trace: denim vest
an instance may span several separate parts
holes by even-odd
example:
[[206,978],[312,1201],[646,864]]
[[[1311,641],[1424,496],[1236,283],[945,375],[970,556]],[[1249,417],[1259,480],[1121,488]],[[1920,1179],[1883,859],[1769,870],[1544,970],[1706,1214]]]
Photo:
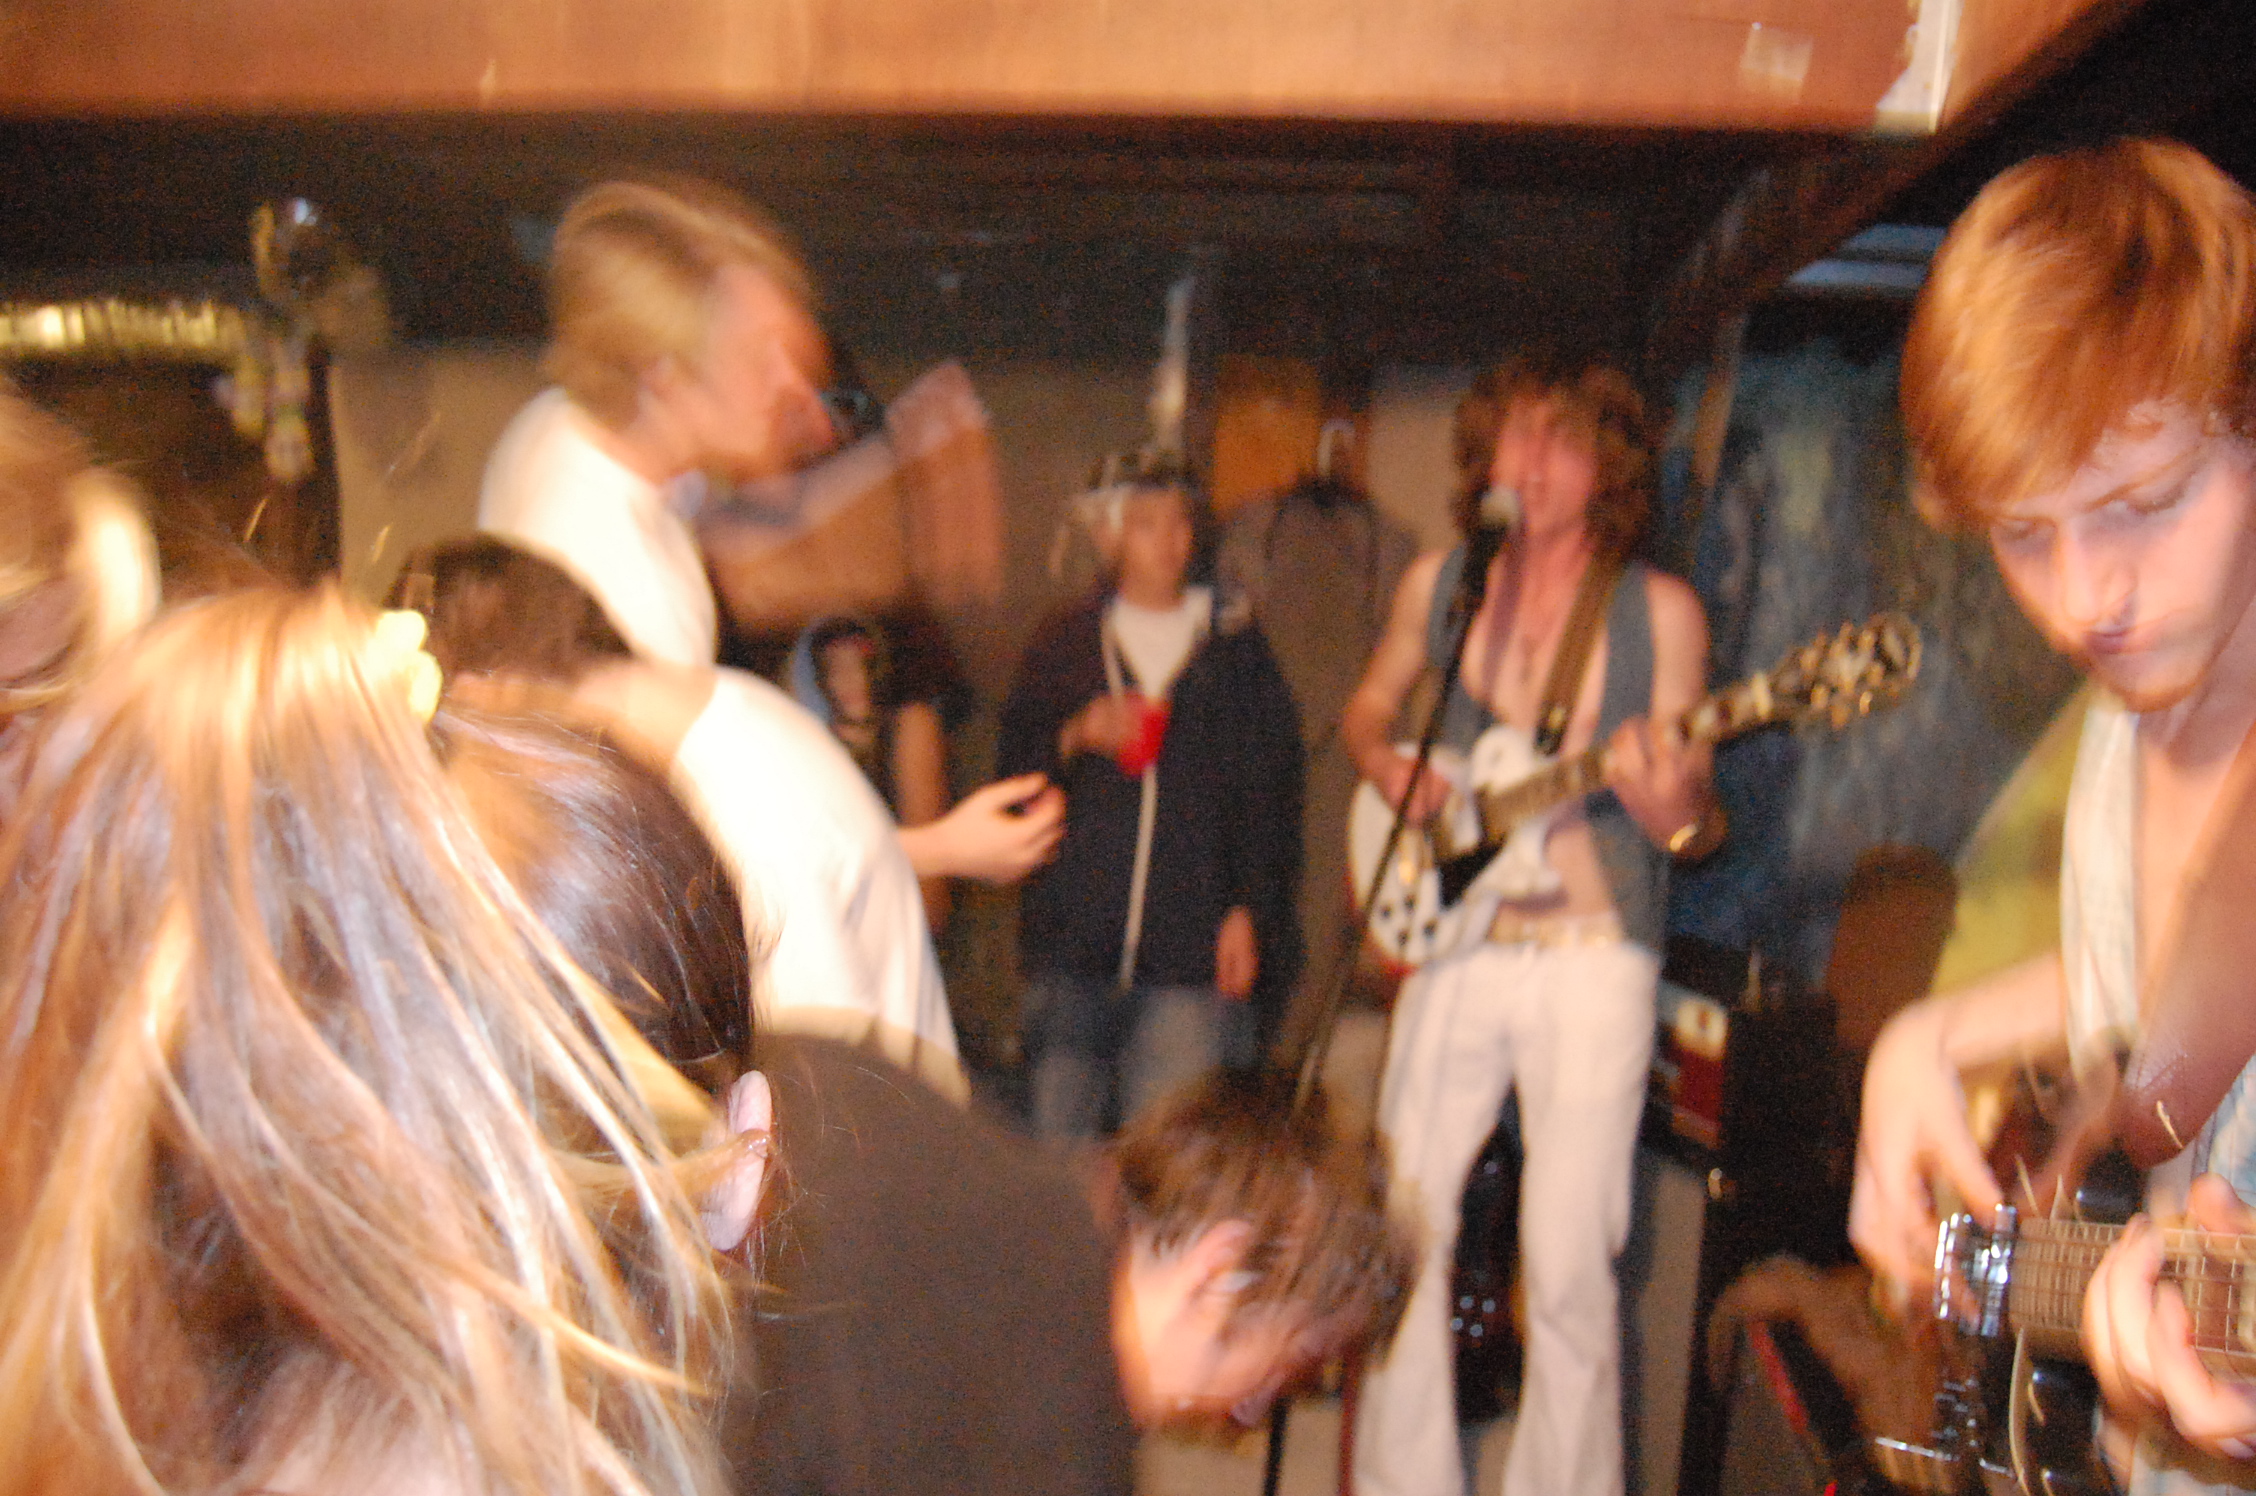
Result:
[[[1626,937],[1659,955],[1663,947],[1668,891],[1669,859],[1651,843],[1609,790],[1590,796],[1586,810],[1604,873]],[[1633,562],[1622,568],[1606,615],[1607,665],[1594,741],[1603,743],[1622,722],[1650,712],[1655,662],[1644,565]],[[1427,657],[1436,670],[1447,670],[1451,630],[1448,616],[1465,560],[1462,546],[1451,551],[1437,574],[1427,629]],[[1463,753],[1497,719],[1459,683],[1447,703],[1439,743]]]

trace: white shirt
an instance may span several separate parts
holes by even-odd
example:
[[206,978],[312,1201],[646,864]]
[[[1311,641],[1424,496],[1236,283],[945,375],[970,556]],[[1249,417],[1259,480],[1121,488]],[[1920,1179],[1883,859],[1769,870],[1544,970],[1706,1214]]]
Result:
[[896,1059],[928,1071],[931,1057],[915,1054],[919,1045],[940,1051],[952,1066],[957,1046],[917,881],[891,817],[855,763],[819,721],[767,681],[744,672],[721,668],[711,700],[684,736],[673,763],[674,787],[697,814],[738,881],[756,961],[766,951],[756,1001],[760,1025],[838,1032],[837,1010],[877,1019],[881,1045]]
[[2135,877],[2138,718],[2106,691],[2095,691],[2086,713],[2065,814],[2061,879],[2062,954],[2067,992],[2067,1028],[2072,1058],[2078,1069],[2112,1055],[2116,1043],[2134,1043],[2140,1031]]
[[510,423],[490,456],[481,486],[479,528],[506,537],[564,568],[592,594],[636,653],[652,660],[690,666],[711,666],[717,655],[717,612],[695,536],[669,502],[668,491],[627,467],[599,446],[591,433],[593,418],[578,410],[560,389],[551,389],[535,397]]
[[1163,700],[1211,623],[1212,590],[1205,587],[1189,587],[1177,603],[1166,609],[1150,609],[1115,596],[1110,606],[1109,621],[1115,639],[1142,695]]

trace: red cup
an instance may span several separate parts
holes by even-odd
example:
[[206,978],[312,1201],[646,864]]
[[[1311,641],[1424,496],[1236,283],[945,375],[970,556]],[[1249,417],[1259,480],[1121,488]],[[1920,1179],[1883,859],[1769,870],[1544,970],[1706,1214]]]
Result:
[[1144,702],[1141,714],[1135,726],[1117,751],[1116,760],[1123,773],[1131,777],[1140,777],[1159,757],[1169,719],[1170,710],[1167,702]]

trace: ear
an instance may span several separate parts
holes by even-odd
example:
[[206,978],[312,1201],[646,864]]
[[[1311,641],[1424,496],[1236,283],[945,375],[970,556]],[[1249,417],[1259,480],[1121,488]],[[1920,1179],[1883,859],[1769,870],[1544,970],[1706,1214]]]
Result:
[[81,592],[76,579],[61,577],[39,584],[20,596],[0,617],[0,682],[18,682],[53,664],[69,645],[77,628]]
[[1252,1273],[1243,1266],[1254,1236],[1250,1222],[1232,1217],[1203,1228],[1181,1254],[1184,1267],[1198,1293],[1222,1296],[1232,1305],[1252,1280]]
[[772,1092],[766,1077],[758,1071],[748,1071],[735,1082],[726,1100],[726,1121],[731,1138],[753,1138],[706,1201],[702,1214],[709,1244],[719,1251],[731,1251],[749,1235],[763,1192],[772,1144],[774,1109]]

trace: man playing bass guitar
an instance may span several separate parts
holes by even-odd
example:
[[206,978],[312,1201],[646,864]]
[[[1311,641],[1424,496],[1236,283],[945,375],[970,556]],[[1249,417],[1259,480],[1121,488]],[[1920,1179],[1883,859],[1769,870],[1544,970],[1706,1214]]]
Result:
[[[1510,1496],[1619,1496],[1623,1483],[1615,1256],[1625,1241],[1630,1170],[1653,1030],[1668,858],[1711,850],[1723,833],[1710,782],[1710,752],[1654,725],[1674,721],[1701,695],[1706,673],[1707,625],[1691,590],[1677,580],[1625,562],[1647,522],[1652,452],[1641,400],[1618,371],[1522,359],[1483,375],[1458,409],[1455,446],[1467,482],[1458,517],[1474,546],[1427,554],[1407,571],[1384,635],[1343,718],[1342,733],[1364,776],[1423,823],[1440,807],[1448,787],[1431,775],[1412,783],[1414,760],[1389,742],[1397,713],[1428,666],[1445,668],[1468,549],[1479,549],[1475,522],[1484,493],[1517,493],[1519,518],[1506,537],[1490,533],[1484,596],[1463,647],[1461,682],[1448,704],[1443,742],[1461,750],[1496,722],[1520,729],[1553,754],[1608,743],[1607,790],[1560,817],[1547,841],[1557,880],[1551,891],[1516,899],[1475,885],[1481,921],[1467,947],[1436,958],[1405,985],[1390,1031],[1379,1122],[1393,1150],[1398,1185],[1426,1227],[1419,1276],[1400,1333],[1363,1389],[1354,1473],[1360,1496],[1458,1496],[1465,1485],[1453,1408],[1447,1316],[1456,1202],[1507,1093],[1519,1091],[1526,1159],[1519,1230],[1530,1323],[1522,1398],[1504,1480]],[[1546,687],[1570,634],[1586,636],[1581,665]],[[1569,628],[1587,574],[1597,574],[1586,609],[1592,625]],[[1554,717],[1544,746],[1538,715]]]
[[[2103,688],[2085,726],[2069,800],[2062,872],[2063,948],[1988,981],[1912,1005],[1881,1034],[1866,1074],[1851,1235],[1877,1270],[1907,1284],[1927,1281],[1936,1239],[1929,1175],[1942,1176],[1984,1218],[2002,1197],[1964,1123],[1959,1073],[1977,1065],[2062,1047],[2087,1060],[2153,1031],[2158,974],[2186,908],[2180,898],[2215,846],[2220,793],[2256,719],[2256,216],[2247,194],[2192,150],[2171,143],[2129,141],[2024,163],[1990,183],[1957,223],[1936,259],[1906,340],[1901,377],[1905,423],[1918,459],[1920,508],[1935,524],[1985,534],[2019,606]],[[2137,1225],[2108,1253],[2083,1300],[2084,1347],[2117,1415],[2139,1430],[2130,1474],[2134,1492],[2256,1488],[2256,1401],[2194,1360],[2183,1299],[2158,1279],[2156,1232]],[[2256,1190],[2256,1092],[2244,1071],[2210,1119],[2182,1118],[2186,1156],[2150,1181],[2150,1202],[2213,1228],[2249,1229],[2233,1193]],[[2183,1179],[2212,1171],[2190,1194]]]

